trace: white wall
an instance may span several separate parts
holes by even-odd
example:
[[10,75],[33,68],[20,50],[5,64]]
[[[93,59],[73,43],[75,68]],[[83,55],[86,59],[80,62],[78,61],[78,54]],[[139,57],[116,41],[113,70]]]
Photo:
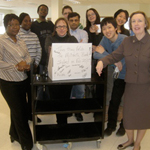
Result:
[[86,13],[86,10],[90,8],[95,8],[98,12],[100,16],[113,16],[115,12],[119,9],[124,9],[128,11],[129,12],[129,16],[132,12],[140,10],[145,12],[148,16],[149,18],[150,16],[150,5],[146,5],[142,4],[144,5],[136,4],[100,4],[102,5],[97,5],[81,6],[72,6],[73,10],[74,11],[78,12],[80,14],[81,18],[81,22],[84,26],[86,25],[86,21],[85,17]]
[[[124,9],[128,10],[129,14],[130,14],[135,11],[139,10],[143,11],[148,15],[146,16],[150,17],[150,5],[146,4],[108,4],[94,5],[94,4],[92,5],[85,6],[79,5],[72,5],[73,10],[79,13],[81,17],[81,22],[85,27],[86,22],[85,15],[87,9],[90,8],[94,8],[99,12],[100,16],[113,16],[114,13],[119,9]],[[0,12],[4,12],[5,14],[10,13],[14,13],[18,15],[22,12],[26,12],[26,13],[30,14],[31,18],[38,18],[37,9],[38,6],[34,6],[33,8],[29,7],[31,8],[19,8],[12,10],[1,10],[0,8]],[[49,6],[49,12],[47,17],[50,18],[51,18],[51,11]]]

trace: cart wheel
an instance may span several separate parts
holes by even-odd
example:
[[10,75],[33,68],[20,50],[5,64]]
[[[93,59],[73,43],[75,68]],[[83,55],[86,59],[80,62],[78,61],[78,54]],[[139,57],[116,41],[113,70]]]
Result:
[[44,149],[43,145],[42,145],[38,143],[36,143],[36,148],[37,146],[38,150],[44,150]]
[[70,150],[72,147],[72,143],[70,142],[67,143],[62,146],[68,150]]
[[44,145],[42,145],[38,143],[37,142],[36,146],[38,149],[39,150],[48,150],[48,148]]
[[96,141],[97,148],[100,148],[101,140],[100,139]]

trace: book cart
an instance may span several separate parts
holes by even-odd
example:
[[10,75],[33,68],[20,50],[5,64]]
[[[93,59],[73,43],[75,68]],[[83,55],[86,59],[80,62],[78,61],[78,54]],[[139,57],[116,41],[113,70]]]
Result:
[[[32,101],[33,124],[33,133],[34,143],[37,144],[41,146],[40,150],[43,150],[44,147],[43,146],[44,144],[59,143],[67,143],[67,149],[71,149],[72,142],[87,141],[96,141],[97,148],[100,148],[101,139],[105,138],[104,137],[105,110],[106,91],[107,73],[106,69],[104,69],[102,74],[100,78],[97,74],[97,73],[92,74],[92,78],[88,79],[62,80],[63,81],[53,81],[48,77],[44,75],[38,76],[34,74],[33,73],[33,63],[31,66],[31,79]],[[37,100],[36,97],[37,93],[36,93],[38,85],[39,86],[43,86],[43,89],[45,86],[54,85],[60,85],[61,83],[61,85],[65,84],[65,85],[69,84],[74,85],[78,84],[93,85],[99,85],[100,89],[98,92],[99,94],[98,99],[97,97],[80,99],[58,100]],[[89,113],[91,112],[95,113],[94,114],[94,120],[95,121],[91,122],[69,123],[65,125],[51,124],[42,124],[37,123],[37,115],[59,114],[76,113]]]

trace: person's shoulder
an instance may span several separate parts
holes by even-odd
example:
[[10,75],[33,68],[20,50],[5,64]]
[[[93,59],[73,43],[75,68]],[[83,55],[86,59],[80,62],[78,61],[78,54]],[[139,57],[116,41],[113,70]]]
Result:
[[52,26],[54,26],[54,25],[52,21],[47,21],[48,24]]
[[72,36],[69,36],[70,41],[75,42],[79,43],[78,42],[77,40],[74,36],[70,35]]
[[118,37],[120,38],[124,38],[129,37],[127,35],[118,33]]
[[40,23],[36,20],[34,21],[33,21],[31,26],[38,24]]
[[86,33],[88,32],[82,29],[76,29],[78,32],[82,33]]

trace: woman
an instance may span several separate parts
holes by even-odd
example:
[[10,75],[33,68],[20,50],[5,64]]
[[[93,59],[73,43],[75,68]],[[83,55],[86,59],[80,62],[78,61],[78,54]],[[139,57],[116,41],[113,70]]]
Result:
[[130,36],[130,34],[129,30],[128,30],[124,28],[124,24],[128,21],[129,14],[128,11],[121,9],[119,9],[119,10],[115,12],[114,17],[116,19],[117,25],[117,32],[121,34],[126,34],[124,35]]
[[[47,37],[45,43],[45,49],[48,51],[53,43],[78,43],[77,39],[73,36],[70,35],[69,31],[69,27],[67,22],[65,18],[60,18],[56,20],[54,27],[54,31],[52,35],[52,36]],[[51,99],[69,99],[70,97],[72,86],[70,85],[52,85],[54,86],[49,86],[50,96]],[[67,124],[67,115],[65,114],[57,114],[57,123],[60,124]],[[64,89],[66,90],[63,90]]]
[[27,105],[26,100],[26,88],[27,76],[26,71],[30,70],[30,66],[31,58],[27,50],[26,44],[21,39],[16,36],[18,33],[20,28],[19,19],[15,14],[7,14],[4,18],[4,24],[6,31],[0,38],[0,84],[1,92],[7,103],[10,109],[11,117],[11,122],[9,134],[10,134],[11,142],[17,141],[20,143],[22,150],[31,150],[33,146],[33,144],[31,132],[28,123]]
[[[94,54],[96,47],[97,46],[98,46],[103,36],[103,35],[100,31],[100,16],[97,11],[97,10],[93,9],[95,8],[91,8],[86,11],[86,28],[85,26],[84,30],[87,31],[89,39],[88,38],[88,43],[92,43],[92,51]],[[86,90],[84,90],[88,92],[85,92],[85,97],[88,98],[94,97],[95,93],[95,85],[86,85]],[[95,68],[97,60],[92,59],[92,73],[95,73]],[[96,91],[100,90],[100,86],[98,85],[96,85]],[[99,93],[97,95],[97,92],[96,93],[96,97],[98,97]],[[98,27],[99,25],[99,28]]]
[[100,17],[98,13],[94,8],[91,8],[87,10],[86,13],[86,27],[83,29],[87,31],[89,38],[88,43],[92,43],[92,49],[94,53],[96,46],[98,46],[101,40],[103,35],[102,34],[102,33],[97,31],[100,29],[96,26],[99,25],[100,27]]
[[[150,103],[149,99],[150,95],[149,88],[150,90],[150,83],[149,79],[150,73],[149,67],[150,69],[150,58],[149,60],[150,52],[150,36],[147,31],[149,27],[149,23],[147,18],[144,12],[138,11],[133,13],[132,13],[130,17],[130,29],[132,29],[135,34],[135,36],[128,37],[124,39],[124,40],[118,49],[112,53],[112,54],[105,57],[99,61],[96,68],[99,75],[102,73],[102,69],[108,65],[108,64],[112,64],[119,61],[123,58],[125,58],[126,66],[126,74],[125,79],[126,85],[125,87],[123,112],[124,126],[125,127],[128,139],[125,143],[118,145],[118,149],[124,149],[130,146],[134,145],[134,149],[132,150],[140,150],[140,145],[143,138],[145,134],[146,130],[150,128],[150,119],[148,114],[150,113]],[[137,135],[134,143],[134,130],[137,130]]]
[[[35,60],[35,70],[36,70],[38,66],[41,59],[41,48],[39,40],[36,34],[32,32],[31,33],[30,27],[31,29],[31,19],[29,15],[30,14],[25,13],[21,13],[19,17],[21,27],[19,32],[18,34],[21,39],[26,43],[28,49],[29,55],[30,53],[31,58]],[[32,109],[31,105],[32,106],[31,94],[30,77],[30,72],[26,72],[28,73],[27,86],[27,96],[28,96],[27,98],[29,114],[29,120],[32,120]],[[37,118],[37,121],[40,122],[41,122],[40,118]]]

